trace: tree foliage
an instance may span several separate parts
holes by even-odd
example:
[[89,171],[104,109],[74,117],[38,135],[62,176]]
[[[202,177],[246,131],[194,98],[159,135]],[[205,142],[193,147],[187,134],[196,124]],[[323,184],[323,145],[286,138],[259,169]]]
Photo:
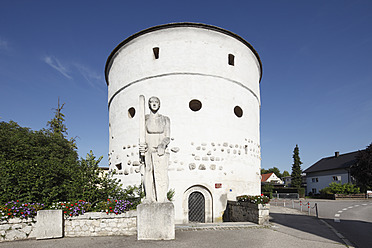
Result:
[[290,176],[289,172],[285,170],[284,170],[282,174],[282,177],[285,177]]
[[15,198],[26,202],[36,201],[46,203],[50,203],[56,200],[66,200],[67,191],[66,182],[72,181],[72,173],[76,170],[78,155],[75,149],[72,148],[69,141],[58,135],[54,135],[47,130],[33,131],[28,128],[20,127],[17,123],[10,121],[9,123],[3,122],[0,123],[0,202],[5,202]]
[[293,156],[293,161],[291,177],[292,177],[291,182],[292,187],[300,188],[301,186],[302,181],[301,172],[302,174],[301,166],[302,162],[300,161],[299,152],[299,148],[297,144],[296,145],[295,149],[294,147]]
[[367,190],[368,189],[372,189],[372,143],[364,150],[359,151],[357,157],[357,161],[356,165],[352,166],[351,169],[351,174],[356,180],[357,185],[361,187],[363,191]]
[[[103,157],[96,159],[92,151],[87,155],[85,159],[80,159],[76,168],[76,170],[72,175],[72,182],[69,186],[69,192],[68,197],[72,200],[76,200],[83,199],[93,204],[108,198],[111,197],[116,198],[120,198],[124,193],[120,186],[119,182],[117,180],[109,179],[107,174],[98,166]],[[132,189],[128,189],[126,192],[130,191]]]
[[58,105],[56,109],[55,110],[55,116],[51,120],[47,122],[48,127],[49,125],[49,130],[54,134],[64,137],[68,134],[66,125],[64,123],[65,119],[65,115],[62,112],[63,106],[64,108],[65,103],[64,102],[61,106],[60,104],[60,100],[58,97]]
[[59,101],[55,117],[47,123],[51,128],[38,131],[32,131],[31,129],[19,126],[16,122],[0,122],[0,203],[4,203],[12,200],[18,200],[24,202],[39,202],[48,205],[54,202],[84,200],[92,203],[104,200],[110,197],[116,198],[125,197],[134,192],[137,188],[122,190],[118,181],[108,178],[99,167],[102,157],[96,159],[91,150],[85,159],[78,159],[78,155],[75,144],[65,136],[67,128],[64,123],[64,116],[61,111],[64,105],[60,106]]
[[337,194],[356,194],[360,193],[360,188],[350,183],[347,183],[343,184],[340,182],[341,183],[331,182],[328,187],[321,189],[320,192],[322,195]]

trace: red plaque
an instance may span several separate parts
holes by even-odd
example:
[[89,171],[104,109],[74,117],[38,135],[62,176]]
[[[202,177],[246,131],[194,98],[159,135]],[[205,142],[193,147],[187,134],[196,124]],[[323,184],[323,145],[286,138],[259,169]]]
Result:
[[215,188],[221,188],[222,187],[222,183],[215,183]]

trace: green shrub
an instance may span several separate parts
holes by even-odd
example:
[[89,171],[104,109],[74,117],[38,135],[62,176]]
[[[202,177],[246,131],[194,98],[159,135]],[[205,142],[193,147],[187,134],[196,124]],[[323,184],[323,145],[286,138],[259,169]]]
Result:
[[261,192],[273,192],[274,186],[271,184],[266,184],[261,187]]
[[271,200],[273,197],[273,193],[271,192],[262,192],[263,195],[269,197]]
[[173,201],[174,196],[175,194],[175,190],[174,189],[170,189],[167,193],[167,198],[169,201]]
[[299,195],[300,198],[304,198],[305,196],[305,188],[298,188],[298,191],[297,191]]
[[321,189],[320,192],[323,195],[342,194],[356,194],[360,193],[360,188],[350,183],[347,183],[343,184],[340,182],[341,183],[331,182],[328,187]]

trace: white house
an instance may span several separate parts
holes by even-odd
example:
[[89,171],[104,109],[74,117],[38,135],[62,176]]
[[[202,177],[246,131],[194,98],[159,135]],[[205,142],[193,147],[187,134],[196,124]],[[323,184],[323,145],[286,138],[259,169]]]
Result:
[[356,158],[358,151],[355,152],[353,152],[339,155],[339,152],[335,152],[334,156],[323,158],[305,170],[304,169],[304,173],[306,173],[307,189],[307,193],[318,194],[321,189],[328,187],[330,183],[334,182],[349,183],[353,183],[353,180],[350,174],[350,167],[356,163]]
[[277,177],[275,173],[265,173],[267,174],[262,174],[261,177],[261,184],[265,184],[269,183],[276,184],[284,184],[283,180],[282,180],[278,177]]
[[255,195],[260,194],[260,170],[261,158],[260,135],[260,82],[262,75],[262,65],[257,52],[246,40],[231,32],[215,26],[197,23],[172,23],[146,29],[127,38],[114,49],[107,60],[105,71],[108,90],[109,128],[109,161],[110,171],[116,171],[114,177],[120,179],[124,186],[141,184],[141,178],[138,147],[139,139],[138,95],[144,95],[147,100],[152,96],[160,97],[161,105],[159,113],[170,118],[171,140],[168,149],[170,154],[169,177],[169,188],[175,190],[174,202],[176,223],[188,223],[191,213],[199,211],[202,218],[192,221],[207,222],[220,222],[228,199],[233,199],[238,195],[246,194]]

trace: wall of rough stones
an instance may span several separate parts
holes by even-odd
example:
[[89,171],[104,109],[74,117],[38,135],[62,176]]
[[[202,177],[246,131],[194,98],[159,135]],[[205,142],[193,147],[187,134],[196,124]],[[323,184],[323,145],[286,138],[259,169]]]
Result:
[[123,214],[118,215],[102,213],[103,212],[89,212],[82,215],[65,219],[64,228],[65,233],[65,237],[90,236],[100,236],[123,235],[132,235],[136,234],[136,211],[130,211]]
[[34,234],[36,222],[30,219],[26,220],[17,218],[13,219],[11,219],[7,222],[8,221],[1,221],[0,224],[0,242],[5,241],[21,240],[22,239],[35,238],[35,234]]
[[269,216],[270,204],[255,204],[248,202],[227,201],[227,206],[224,217],[224,221],[231,222],[252,222],[261,225],[265,225],[269,224]]
[[[130,211],[119,215],[102,213],[103,212],[89,212],[79,216],[65,218],[64,223],[64,237],[90,236],[100,236],[123,235],[135,235],[137,232],[136,224],[137,215],[137,211]],[[18,218],[0,222],[0,242],[36,238],[36,225],[37,221],[30,219],[26,220]]]

